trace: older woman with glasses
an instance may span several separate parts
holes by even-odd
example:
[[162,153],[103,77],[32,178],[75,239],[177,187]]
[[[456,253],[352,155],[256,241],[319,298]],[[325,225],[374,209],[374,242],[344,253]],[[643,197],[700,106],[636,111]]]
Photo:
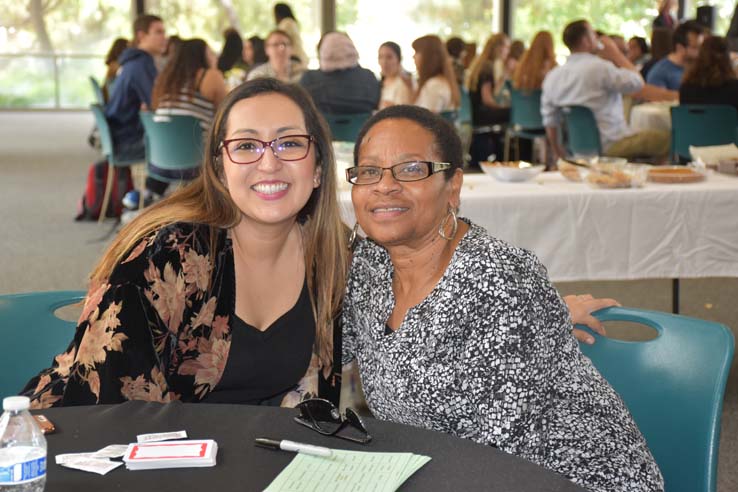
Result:
[[348,265],[346,235],[337,207],[335,168],[328,130],[306,92],[297,86],[284,84],[272,79],[259,79],[239,86],[227,96],[217,111],[208,139],[202,172],[192,183],[144,211],[120,232],[91,274],[91,285],[74,338],[66,351],[55,358],[53,366],[41,372],[24,390],[36,407],[113,403],[128,400],[249,403],[293,406],[307,396],[319,395],[337,404],[340,391],[339,330],[332,329],[343,295]]
[[500,448],[558,472],[592,491],[630,491],[663,490],[663,480],[644,440],[620,398],[582,354],[573,336],[569,312],[534,255],[489,236],[481,227],[457,216],[462,182],[462,146],[452,127],[437,115],[416,106],[393,106],[374,115],[360,132],[354,151],[354,165],[347,172],[357,221],[369,238],[358,242],[354,252],[343,308],[343,362],[356,359],[369,408],[376,417],[444,432]]

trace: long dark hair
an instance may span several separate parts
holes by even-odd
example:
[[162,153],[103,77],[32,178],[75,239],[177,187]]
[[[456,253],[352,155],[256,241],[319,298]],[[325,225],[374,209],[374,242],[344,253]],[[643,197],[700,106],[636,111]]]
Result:
[[251,44],[254,53],[253,66],[265,63],[269,60],[265,52],[264,40],[258,36],[253,36],[247,39]]
[[204,40],[197,38],[183,41],[175,52],[173,57],[166,65],[163,71],[156,79],[152,92],[152,108],[156,109],[164,97],[177,94],[184,90],[194,94],[197,82],[196,78],[199,70],[208,68],[207,55],[206,56],[207,45]]
[[105,64],[109,65],[114,62],[117,62],[118,58],[122,53],[129,45],[129,41],[124,38],[117,38],[112,44],[105,58]]
[[700,87],[717,87],[723,85],[728,81],[736,78],[732,68],[728,50],[728,46],[725,38],[716,36],[711,36],[704,41],[699,51],[698,57],[691,67],[686,70],[682,84]]
[[[392,41],[388,41],[380,44],[380,49],[385,47],[391,50],[397,57],[399,62],[401,63],[402,59],[402,55],[400,46],[396,43]],[[380,83],[384,86],[385,76],[381,75],[381,79]],[[400,70],[402,71],[402,67],[400,64]]]
[[274,12],[275,20],[277,24],[286,18],[290,18],[298,22],[294,15],[291,8],[288,4],[284,3],[278,3],[274,5]]
[[223,32],[223,35],[225,40],[223,48],[217,63],[217,68],[222,72],[226,72],[232,68],[237,62],[242,60],[243,46],[243,42],[241,37],[237,30],[230,28]]

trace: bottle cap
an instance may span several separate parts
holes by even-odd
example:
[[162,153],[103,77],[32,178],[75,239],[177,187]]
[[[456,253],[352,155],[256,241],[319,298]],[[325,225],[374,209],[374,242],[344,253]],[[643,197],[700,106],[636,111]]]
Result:
[[30,405],[30,401],[29,397],[23,396],[15,396],[11,397],[7,397],[3,399],[3,411],[20,411],[29,409]]

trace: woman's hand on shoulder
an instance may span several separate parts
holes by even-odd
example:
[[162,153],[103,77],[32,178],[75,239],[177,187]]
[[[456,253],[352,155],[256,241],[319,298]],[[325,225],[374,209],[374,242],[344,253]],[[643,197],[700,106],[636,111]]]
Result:
[[[590,313],[608,307],[621,306],[616,300],[607,298],[595,298],[588,293],[583,295],[568,295],[563,298],[570,312],[571,318],[574,325],[580,324],[588,327],[600,335],[605,336],[606,332],[602,323]],[[594,337],[585,331],[575,328],[571,331],[578,341],[591,345],[595,342]]]

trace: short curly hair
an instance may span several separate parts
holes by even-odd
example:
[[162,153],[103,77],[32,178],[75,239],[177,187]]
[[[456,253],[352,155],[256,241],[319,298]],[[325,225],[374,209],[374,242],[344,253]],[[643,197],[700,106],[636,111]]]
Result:
[[422,127],[433,135],[434,143],[434,149],[443,161],[451,164],[451,168],[443,172],[447,180],[452,177],[456,169],[461,169],[463,165],[463,153],[461,141],[453,125],[439,115],[421,107],[409,105],[395,105],[382,110],[373,115],[364,125],[358,134],[354,148],[354,165],[358,166],[359,152],[362,141],[371,128],[383,120],[396,119],[403,119],[411,121]]

